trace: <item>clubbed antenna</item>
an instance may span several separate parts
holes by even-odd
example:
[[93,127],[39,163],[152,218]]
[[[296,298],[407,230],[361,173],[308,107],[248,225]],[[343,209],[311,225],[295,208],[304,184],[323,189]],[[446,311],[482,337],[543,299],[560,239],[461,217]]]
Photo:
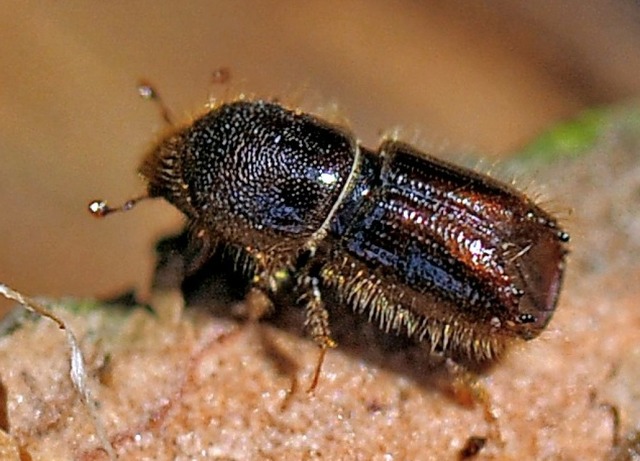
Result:
[[117,212],[123,212],[128,211],[134,207],[137,203],[143,200],[150,198],[147,194],[131,199],[127,201],[122,205],[118,207],[109,207],[106,201],[102,200],[95,200],[89,203],[88,208],[90,213],[94,216],[98,218],[102,218],[112,213]]
[[138,92],[141,97],[146,100],[153,101],[158,107],[161,117],[168,126],[175,126],[174,117],[157,90],[151,83],[146,80],[141,80],[138,84]]
[[[152,84],[145,80],[141,80],[137,87],[139,95],[146,100],[153,101],[157,106],[163,120],[169,125],[174,126],[173,115],[164,102],[159,93]],[[148,194],[145,194],[127,201],[119,207],[109,207],[106,201],[102,200],[94,200],[89,203],[88,208],[89,212],[94,216],[98,218],[102,218],[114,212],[123,212],[128,211],[134,207],[140,201],[150,198]]]
[[215,69],[212,73],[211,78],[211,82],[216,85],[225,84],[229,82],[231,78],[231,70],[227,67],[222,67]]

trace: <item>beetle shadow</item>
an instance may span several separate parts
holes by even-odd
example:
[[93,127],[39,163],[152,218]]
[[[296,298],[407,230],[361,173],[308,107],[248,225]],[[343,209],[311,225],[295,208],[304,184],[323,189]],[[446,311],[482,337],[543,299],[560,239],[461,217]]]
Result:
[[[455,402],[467,406],[470,402],[461,402],[455,389],[457,376],[445,364],[446,359],[441,355],[431,353],[428,345],[404,336],[385,332],[369,321],[366,316],[357,314],[336,300],[324,299],[329,311],[332,336],[341,351],[359,359],[410,379],[426,389],[441,393]],[[229,261],[224,261],[224,255],[218,252],[193,274],[186,275],[184,270],[189,237],[185,232],[160,240],[156,246],[157,261],[153,285],[155,289],[181,289],[188,309],[205,309],[216,317],[238,320],[239,315],[237,307],[242,307],[249,287],[245,277],[229,269]],[[288,289],[284,286],[283,295],[274,301],[275,309],[260,321],[298,336],[307,337],[303,327],[305,319],[304,312]],[[264,353],[279,373],[290,376],[295,386],[300,364],[280,348],[266,329],[259,328]],[[478,364],[455,357],[456,366],[471,376],[479,376],[488,371],[493,364]],[[472,385],[473,379],[466,384]]]

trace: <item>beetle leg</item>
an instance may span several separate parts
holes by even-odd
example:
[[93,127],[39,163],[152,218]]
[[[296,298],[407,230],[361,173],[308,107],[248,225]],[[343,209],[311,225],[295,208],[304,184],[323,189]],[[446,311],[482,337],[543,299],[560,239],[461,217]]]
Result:
[[453,394],[455,400],[461,405],[470,407],[478,403],[483,411],[485,421],[489,427],[489,432],[488,437],[496,443],[503,447],[503,440],[498,418],[492,402],[491,396],[488,390],[478,379],[478,375],[468,369],[450,358],[445,358],[445,365],[450,377],[452,378],[450,390]]
[[336,347],[336,342],[331,338],[331,334],[329,326],[329,314],[322,300],[320,288],[320,281],[317,276],[309,275],[303,278],[302,285],[304,290],[303,299],[305,302],[305,328],[309,333],[320,348],[320,352],[318,360],[308,392],[312,392],[317,386],[322,366],[327,349]]
[[215,243],[212,239],[210,233],[203,228],[196,225],[192,225],[189,230],[190,236],[185,256],[185,273],[187,276],[195,274],[207,261],[211,256],[215,247]]
[[272,295],[277,294],[281,287],[290,278],[290,269],[286,262],[279,261],[265,252],[256,250],[250,247],[245,247],[242,251],[246,252],[252,263],[245,266],[245,270],[251,270],[248,274],[251,286],[247,299],[248,315],[250,319],[256,320],[263,317],[273,309]]
[[[271,293],[275,293],[274,287],[270,280],[271,278],[266,270],[257,269],[251,280],[251,288],[246,298],[247,312],[247,317],[251,320],[255,321],[267,315],[273,308],[273,303],[269,295]],[[261,264],[257,264],[258,269]]]

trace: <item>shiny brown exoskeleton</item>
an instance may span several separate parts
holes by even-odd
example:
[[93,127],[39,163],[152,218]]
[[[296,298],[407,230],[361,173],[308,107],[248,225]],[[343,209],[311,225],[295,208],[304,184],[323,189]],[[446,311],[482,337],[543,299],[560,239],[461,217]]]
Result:
[[[192,247],[198,255],[189,269],[198,269],[221,245],[246,262],[252,289],[272,297],[288,278],[293,280],[306,309],[306,327],[323,350],[333,345],[330,330],[330,307],[322,302],[329,294],[384,330],[429,342],[432,351],[481,361],[494,358],[511,338],[533,339],[545,328],[555,309],[562,281],[568,235],[559,228],[556,220],[521,193],[493,179],[424,154],[404,143],[386,140],[376,152],[360,146],[351,133],[311,115],[286,109],[277,104],[263,101],[239,101],[221,105],[163,139],[145,158],[139,171],[148,183],[148,197],[164,197],[186,215],[192,234]],[[111,211],[104,202],[92,202],[91,211],[101,216]]]

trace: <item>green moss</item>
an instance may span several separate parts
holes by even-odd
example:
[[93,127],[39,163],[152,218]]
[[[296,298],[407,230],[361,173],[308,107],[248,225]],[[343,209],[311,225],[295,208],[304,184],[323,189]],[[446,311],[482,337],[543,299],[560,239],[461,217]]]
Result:
[[538,137],[515,156],[520,161],[538,161],[549,162],[562,157],[575,157],[591,150],[600,138],[602,133],[606,131],[611,119],[611,110],[607,108],[588,110],[576,118],[556,125]]
[[[155,316],[148,306],[136,306],[112,304],[93,299],[66,298],[58,300],[39,300],[45,306],[54,310],[61,309],[68,312],[74,316],[86,317],[90,315],[99,315],[101,318],[100,324],[104,327],[118,328],[130,315],[134,311],[141,310],[148,315]],[[26,324],[40,321],[42,316],[29,310],[18,304],[17,303],[15,308],[8,312],[5,316],[0,319],[0,337],[8,335],[12,333]]]

